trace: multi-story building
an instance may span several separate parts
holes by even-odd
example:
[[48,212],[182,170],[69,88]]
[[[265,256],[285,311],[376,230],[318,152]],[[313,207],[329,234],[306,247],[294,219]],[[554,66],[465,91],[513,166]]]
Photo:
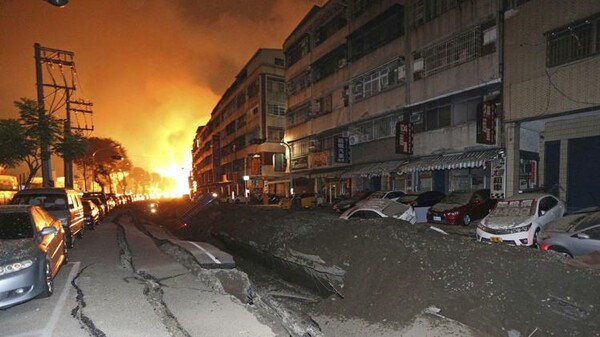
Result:
[[507,163],[507,193],[514,193],[523,188],[542,185],[549,189],[566,202],[570,210],[599,205],[600,197],[600,106],[600,1],[531,0],[518,2],[504,13],[505,31],[504,85]]
[[[296,189],[337,194],[360,190],[397,189],[412,191],[469,189],[492,186],[493,167],[501,165],[501,141],[496,115],[501,99],[501,91],[499,30],[501,1],[497,0],[342,0],[331,0],[321,7],[314,7],[285,41],[287,98],[287,124],[285,139],[291,153],[290,170]],[[503,176],[496,181],[503,187]],[[504,192],[498,188],[497,196]]]
[[239,73],[213,110],[207,124],[197,129],[192,151],[193,159],[193,184],[198,192],[216,192],[223,196],[235,196],[247,194],[277,193],[285,194],[285,181],[281,181],[286,170],[285,149],[281,144],[284,134],[285,116],[284,56],[281,49],[259,49]]

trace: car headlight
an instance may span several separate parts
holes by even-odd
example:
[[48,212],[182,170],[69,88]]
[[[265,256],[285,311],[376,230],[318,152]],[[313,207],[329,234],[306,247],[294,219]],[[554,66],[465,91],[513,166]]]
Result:
[[0,267],[0,275],[10,274],[11,273],[28,268],[29,267],[33,264],[33,260],[25,260],[1,266]]
[[452,216],[456,216],[460,214],[460,212],[458,211],[451,211],[453,212],[448,212],[447,215]]

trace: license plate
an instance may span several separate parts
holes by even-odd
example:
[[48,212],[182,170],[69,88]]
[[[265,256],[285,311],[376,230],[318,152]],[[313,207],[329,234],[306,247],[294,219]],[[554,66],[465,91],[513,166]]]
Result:
[[436,221],[442,221],[441,216],[433,216],[433,220]]
[[490,241],[495,243],[499,243],[502,242],[502,238],[500,237],[490,237]]

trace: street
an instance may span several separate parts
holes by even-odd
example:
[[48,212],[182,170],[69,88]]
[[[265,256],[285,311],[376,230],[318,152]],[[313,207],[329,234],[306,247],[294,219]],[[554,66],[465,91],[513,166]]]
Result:
[[159,250],[151,238],[140,231],[126,214],[118,211],[93,231],[87,231],[83,240],[76,242],[75,248],[69,251],[70,262],[62,268],[55,280],[55,292],[50,298],[33,300],[0,312],[0,321],[3,336],[237,336],[274,336],[271,328],[258,321],[251,308],[226,293],[209,279],[215,275],[207,271],[202,280],[180,264]]

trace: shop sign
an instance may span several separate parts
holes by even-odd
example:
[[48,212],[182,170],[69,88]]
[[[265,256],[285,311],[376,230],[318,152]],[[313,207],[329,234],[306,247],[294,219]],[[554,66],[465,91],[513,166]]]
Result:
[[349,151],[349,138],[347,137],[334,137],[334,141],[335,149],[334,147],[335,155],[335,159],[334,159],[336,163],[348,163],[350,162]]
[[413,153],[413,124],[409,122],[404,121],[400,121],[396,123],[395,154],[409,154],[409,155]]
[[505,162],[503,158],[499,158],[490,162],[491,166],[490,175],[491,173],[491,181],[492,181],[490,194],[492,199],[503,199],[505,196]]
[[250,157],[249,164],[249,175],[254,176],[261,175],[262,171],[261,166],[262,166],[260,157]]
[[317,168],[324,167],[328,166],[328,153],[326,152],[317,152],[319,153],[314,153],[310,155],[310,168]]
[[496,105],[491,102],[483,102],[478,105],[477,114],[477,137],[476,142],[482,144],[495,144],[496,133],[495,129]]
[[291,160],[291,169],[294,170],[307,169],[308,167],[308,156],[305,156],[297,158]]

